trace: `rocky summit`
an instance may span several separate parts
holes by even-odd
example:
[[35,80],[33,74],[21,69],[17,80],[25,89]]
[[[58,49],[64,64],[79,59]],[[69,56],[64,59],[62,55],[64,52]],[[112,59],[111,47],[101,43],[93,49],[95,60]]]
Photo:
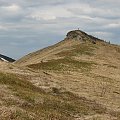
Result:
[[103,41],[104,43],[104,41],[95,37],[91,35],[89,35],[86,33],[80,30],[74,30],[69,32],[68,32],[66,36],[66,39],[71,39],[78,40],[82,42],[88,42],[88,41],[93,43],[96,44],[96,42],[101,41]]

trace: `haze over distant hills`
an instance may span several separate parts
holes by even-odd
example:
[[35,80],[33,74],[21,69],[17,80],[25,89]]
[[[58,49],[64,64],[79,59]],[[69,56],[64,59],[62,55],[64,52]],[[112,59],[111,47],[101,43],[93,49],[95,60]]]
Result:
[[4,120],[10,120],[14,119],[21,120],[21,119],[26,120],[64,120],[119,120],[120,118],[120,46],[111,44],[102,40],[92,36],[80,30],[74,30],[69,32],[68,32],[64,40],[54,45],[48,47],[41,50],[36,51],[25,56],[11,64],[12,63],[0,63],[0,90],[2,91],[0,94],[0,118]]

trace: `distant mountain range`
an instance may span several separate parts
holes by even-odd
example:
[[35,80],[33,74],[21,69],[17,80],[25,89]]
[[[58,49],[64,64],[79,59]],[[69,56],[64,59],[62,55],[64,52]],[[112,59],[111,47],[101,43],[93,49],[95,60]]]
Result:
[[14,62],[15,60],[11,58],[4,55],[0,54],[0,61],[10,62]]

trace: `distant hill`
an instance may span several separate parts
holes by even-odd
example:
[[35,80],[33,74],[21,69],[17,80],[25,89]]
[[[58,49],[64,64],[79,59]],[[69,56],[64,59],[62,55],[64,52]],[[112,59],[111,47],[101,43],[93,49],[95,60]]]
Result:
[[15,60],[11,58],[4,55],[0,54],[0,61],[10,62],[14,62]]
[[[17,61],[16,60],[16,64],[18,64],[22,66],[25,66],[31,64],[40,63],[42,61],[46,61],[52,59],[59,59],[61,57],[69,56],[69,55],[72,51],[72,54],[77,54],[77,53],[79,50],[82,51],[81,54],[94,54],[91,52],[96,52],[94,51],[98,49],[95,49],[95,47],[96,47],[100,48],[98,47],[106,46],[105,52],[108,49],[106,48],[110,46],[109,43],[106,42],[93,36],[89,35],[86,33],[80,30],[74,30],[69,32],[68,32],[65,39],[56,44],[35,52],[29,54],[25,56]],[[111,50],[114,45],[112,46],[111,44]],[[63,56],[60,55],[63,54]],[[94,49],[94,50],[90,50],[93,49]]]

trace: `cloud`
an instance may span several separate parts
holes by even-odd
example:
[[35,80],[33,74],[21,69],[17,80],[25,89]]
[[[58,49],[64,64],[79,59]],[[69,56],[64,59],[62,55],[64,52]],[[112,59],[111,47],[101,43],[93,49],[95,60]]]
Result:
[[31,18],[37,20],[55,20],[56,18],[56,16],[55,16],[50,13],[47,13],[43,12],[45,13],[39,12],[34,12],[36,13],[32,13],[29,15],[25,17],[27,18]]
[[5,26],[1,25],[0,26],[0,30],[7,30],[7,28]]
[[120,23],[111,23],[106,26],[109,28],[120,28]]
[[[25,54],[44,47],[55,43],[63,39],[68,31],[79,28],[84,31],[88,33],[111,42],[114,43],[120,44],[120,12],[119,5],[120,7],[120,2],[119,0],[113,1],[115,0],[97,0],[93,1],[89,0],[49,0],[51,1],[45,0],[34,0],[36,1],[30,0],[0,0],[0,16],[1,14],[0,21],[0,52],[1,52],[15,58],[18,58]],[[16,52],[14,54],[14,51],[18,51]]]
[[7,11],[10,12],[15,12],[21,9],[20,8],[18,5],[14,4],[13,4],[9,6],[5,6],[1,7],[2,9]]

